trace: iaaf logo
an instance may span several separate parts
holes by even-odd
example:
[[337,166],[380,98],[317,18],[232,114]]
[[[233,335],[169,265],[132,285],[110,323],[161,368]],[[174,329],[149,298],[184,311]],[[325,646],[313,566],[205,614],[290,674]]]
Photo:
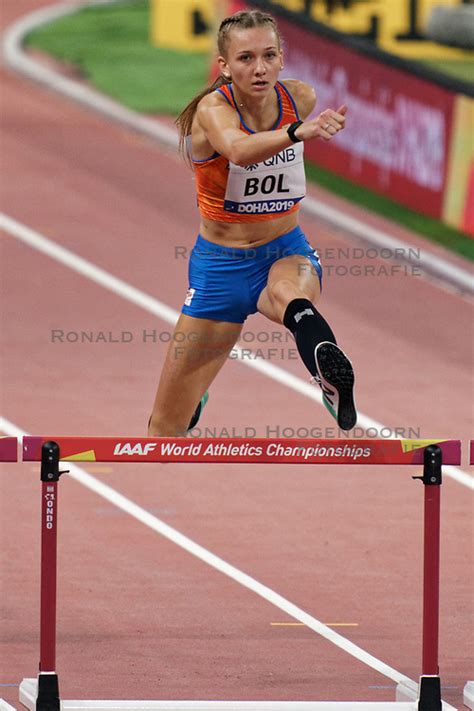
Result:
[[120,442],[116,444],[114,449],[113,454],[117,456],[127,455],[131,456],[134,455],[147,456],[148,454],[156,449],[157,443],[151,442],[143,444],[139,442],[133,446],[130,442],[121,444]]

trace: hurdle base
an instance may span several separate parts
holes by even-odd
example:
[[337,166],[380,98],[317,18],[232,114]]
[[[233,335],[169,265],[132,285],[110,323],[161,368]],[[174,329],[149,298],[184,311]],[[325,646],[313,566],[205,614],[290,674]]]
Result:
[[420,690],[419,703],[418,707],[419,711],[442,711],[441,690],[441,684],[439,676],[431,675],[433,676],[422,676],[420,679]]
[[8,703],[2,698],[0,698],[0,711],[16,711],[15,707],[14,707]]
[[474,711],[474,681],[468,681],[465,685],[463,692],[463,701],[465,706]]
[[36,711],[60,711],[59,683],[57,674],[54,672],[40,672],[38,676],[37,685]]
[[396,698],[397,702],[416,701],[416,707],[417,711],[437,711],[437,709],[442,709],[442,711],[457,711],[456,708],[444,701],[441,701],[441,705],[437,705],[437,691],[439,688],[439,677],[433,677],[421,676],[419,685],[409,680],[404,681],[397,684],[396,693]]
[[[404,701],[399,701],[397,687],[397,700],[393,702],[346,702],[304,701],[223,701],[177,700],[163,701],[141,700],[60,700],[61,711],[83,711],[87,710],[120,711],[418,711],[418,685],[413,683],[414,691],[407,686],[407,692],[415,695]],[[36,705],[38,686],[37,680],[33,678],[24,678],[20,685],[19,701],[30,711],[35,711]],[[456,711],[455,708],[443,702],[443,711]]]

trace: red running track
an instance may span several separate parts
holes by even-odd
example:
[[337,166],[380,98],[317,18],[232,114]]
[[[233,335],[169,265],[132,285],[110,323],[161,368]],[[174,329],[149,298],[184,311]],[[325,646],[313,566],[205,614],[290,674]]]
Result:
[[[58,667],[63,698],[163,698],[393,700],[395,683],[305,628],[270,624],[295,621],[71,479],[61,481],[58,630]],[[85,469],[152,513],[324,622],[353,623],[337,631],[399,672],[417,680],[421,663],[421,584],[422,486],[410,479],[411,470],[379,467],[324,468],[217,466],[210,469],[188,465],[91,465]],[[3,99],[2,210],[12,217],[178,310],[186,288],[187,259],[175,258],[176,248],[191,249],[197,224],[192,177],[177,156],[2,69]],[[2,415],[32,434],[142,435],[171,326],[2,232],[3,278]],[[469,392],[472,358],[467,345],[473,311],[467,300],[417,276],[327,277],[321,306],[356,364],[358,404],[362,412],[410,436],[468,439],[473,429]],[[2,465],[2,664],[0,696],[15,704],[20,679],[36,675],[38,659],[39,475],[36,464]],[[472,503],[467,488],[447,477],[443,486],[440,665],[445,700],[460,706],[463,686],[472,670],[470,595],[472,588]],[[322,437],[336,435],[329,415],[316,403],[234,360],[228,363],[214,383],[202,425],[239,436],[251,427],[261,437],[282,435],[284,428],[320,428]],[[306,375],[283,331],[256,315],[245,327],[249,347],[261,346],[265,359],[306,380]],[[304,217],[303,227],[331,265],[330,248],[350,249],[356,245],[350,235]],[[112,333],[108,343],[54,343],[53,331]],[[2,5],[4,23],[38,6],[39,2],[9,0]],[[367,215],[366,219],[395,231],[390,224]],[[119,342],[122,331],[133,334],[130,343]],[[154,331],[156,344],[142,336]]]

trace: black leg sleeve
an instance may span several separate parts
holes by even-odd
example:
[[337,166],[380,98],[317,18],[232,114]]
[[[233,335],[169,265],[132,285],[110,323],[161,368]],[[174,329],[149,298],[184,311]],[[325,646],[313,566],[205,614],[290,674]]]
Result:
[[336,344],[336,339],[329,325],[323,317],[308,299],[294,299],[288,305],[285,312],[283,323],[294,335],[298,351],[306,367],[313,376],[316,375],[316,365],[314,355],[315,348],[320,342],[327,341]]

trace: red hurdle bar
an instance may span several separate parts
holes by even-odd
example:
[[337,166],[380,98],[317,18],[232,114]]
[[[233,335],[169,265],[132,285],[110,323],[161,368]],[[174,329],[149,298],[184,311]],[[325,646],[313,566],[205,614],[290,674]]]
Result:
[[439,674],[438,659],[438,625],[440,570],[440,482],[434,486],[426,485],[424,501],[424,550],[423,639],[423,652],[422,671],[423,675],[435,675]]
[[41,593],[40,658],[39,671],[44,672],[53,672],[56,667],[55,645],[56,633],[56,600],[57,542],[57,524],[58,508],[57,481],[49,483],[42,481],[42,511],[41,562]]
[[470,460],[469,462],[472,466],[474,463],[474,440],[471,440],[470,443]]
[[444,464],[460,464],[460,440],[389,440],[363,439],[359,440],[329,439],[293,439],[181,438],[85,437],[36,437],[28,436],[23,438],[23,461],[41,461],[41,446],[49,440],[58,443],[61,461],[104,462],[135,462],[216,463],[329,464],[385,464],[389,465],[408,464],[423,464],[425,448],[431,445],[438,445],[442,452]]
[[41,461],[42,506],[40,662],[36,711],[60,711],[59,687],[56,671],[56,615],[57,517],[59,469],[59,461],[106,462],[185,462],[204,463],[345,464],[424,465],[423,475],[412,478],[422,480],[424,485],[424,553],[422,675],[420,679],[418,711],[441,711],[441,690],[438,661],[439,615],[440,492],[442,464],[461,464],[461,444],[459,440],[355,440],[250,439],[224,438],[211,439],[167,438],[88,437],[40,437],[24,436],[23,441],[23,461]]
[[442,451],[437,445],[431,445],[425,449],[423,475],[413,479],[420,479],[424,485],[424,526],[423,579],[423,616],[422,639],[422,675],[420,679],[419,700],[419,711],[441,711],[442,707],[438,657],[439,651],[439,595],[440,573],[440,494],[442,479]]
[[0,462],[18,462],[18,441],[16,437],[12,437],[2,436],[0,439]]
[[42,501],[41,514],[41,572],[40,621],[40,655],[38,685],[37,711],[60,711],[60,702],[58,678],[56,672],[56,601],[57,579],[57,537],[59,464],[60,451],[56,442],[49,441],[42,444],[41,459]]

